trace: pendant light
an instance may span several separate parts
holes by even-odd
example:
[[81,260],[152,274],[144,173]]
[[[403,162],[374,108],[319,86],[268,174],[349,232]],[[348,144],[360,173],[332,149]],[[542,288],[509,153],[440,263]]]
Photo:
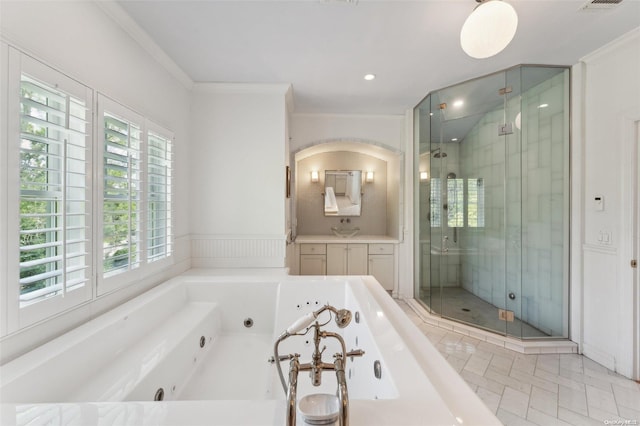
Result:
[[506,2],[501,0],[475,0],[479,3],[466,20],[462,28],[460,35],[461,46],[466,53],[473,58],[482,59],[493,56],[500,52],[510,43],[514,36],[517,28],[518,20],[517,14],[514,8]]

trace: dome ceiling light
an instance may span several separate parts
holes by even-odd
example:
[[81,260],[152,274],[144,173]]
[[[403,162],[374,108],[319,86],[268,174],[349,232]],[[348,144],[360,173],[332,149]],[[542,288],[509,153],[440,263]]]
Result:
[[502,51],[511,41],[515,34],[518,23],[518,18],[515,10],[511,5],[504,1],[500,0],[475,0],[479,3],[466,20],[462,28],[460,35],[461,48],[470,56],[477,59],[484,59],[495,55]]

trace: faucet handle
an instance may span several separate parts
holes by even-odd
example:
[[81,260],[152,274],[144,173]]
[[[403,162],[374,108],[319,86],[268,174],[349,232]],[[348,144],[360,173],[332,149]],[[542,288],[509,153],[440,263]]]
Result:
[[351,358],[351,361],[353,361],[353,358],[357,356],[358,357],[360,357],[364,355],[366,351],[359,349],[356,350],[352,350],[346,353],[346,356]]

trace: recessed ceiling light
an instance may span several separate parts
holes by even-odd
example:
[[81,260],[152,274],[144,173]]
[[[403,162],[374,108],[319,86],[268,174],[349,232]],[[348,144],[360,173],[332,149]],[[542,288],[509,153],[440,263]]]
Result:
[[366,74],[364,77],[365,80],[370,81],[375,79],[376,77],[376,75],[374,74]]
[[458,138],[452,138],[451,141],[453,142],[458,141]]
[[462,100],[457,100],[453,102],[453,106],[456,107],[461,107],[464,103],[464,101]]
[[548,104],[542,104],[537,108],[545,108],[549,106]]

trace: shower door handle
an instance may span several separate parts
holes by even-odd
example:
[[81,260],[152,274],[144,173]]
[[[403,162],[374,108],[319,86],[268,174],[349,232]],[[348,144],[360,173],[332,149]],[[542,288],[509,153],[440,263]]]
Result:
[[447,253],[449,249],[448,246],[448,242],[449,238],[448,236],[444,236],[442,240],[442,247],[443,247],[442,251],[445,253]]

